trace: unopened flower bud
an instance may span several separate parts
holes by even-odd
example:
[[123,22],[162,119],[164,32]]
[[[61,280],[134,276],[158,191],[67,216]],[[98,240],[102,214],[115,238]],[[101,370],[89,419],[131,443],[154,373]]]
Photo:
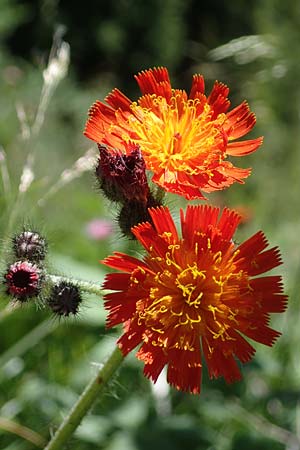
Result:
[[135,239],[135,238],[131,231],[132,227],[144,222],[148,222],[152,223],[152,220],[148,210],[148,208],[154,207],[161,206],[161,203],[155,199],[150,195],[146,203],[135,200],[126,202],[122,208],[118,216],[118,223],[121,230],[124,235],[131,238]]
[[17,261],[9,266],[7,271],[4,276],[4,283],[6,284],[6,288],[7,294],[13,296],[14,298],[24,302],[28,300],[29,298],[37,296],[40,292],[41,288],[42,274],[41,269],[37,267],[37,265],[32,263],[28,261]]
[[27,230],[29,231],[24,231],[18,235],[13,238],[13,244],[14,252],[17,258],[22,258],[27,259],[31,261],[40,261],[44,259],[46,255],[47,248],[47,244],[45,240],[39,233],[33,231]]
[[124,154],[116,150],[108,149],[103,145],[99,145],[100,157],[96,170],[96,174],[100,188],[108,199],[114,201],[123,203],[127,201],[135,200],[146,203],[149,192],[149,188],[147,180],[145,163],[140,151],[139,147],[135,145],[129,150],[128,154]]
[[79,287],[74,284],[70,282],[65,281],[61,281],[54,285],[51,290],[50,294],[47,300],[48,305],[56,316],[63,316],[76,315],[78,312],[80,303],[82,302],[82,298],[81,293]]

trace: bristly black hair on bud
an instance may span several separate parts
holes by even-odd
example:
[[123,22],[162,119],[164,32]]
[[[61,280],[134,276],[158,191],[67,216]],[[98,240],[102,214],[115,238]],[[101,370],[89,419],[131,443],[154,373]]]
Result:
[[156,200],[150,195],[146,203],[137,201],[129,201],[124,204],[118,216],[118,223],[121,230],[124,235],[132,239],[136,239],[135,238],[131,231],[131,228],[143,222],[148,222],[153,223],[150,215],[148,209],[149,208],[161,206],[161,202]]
[[142,156],[139,146],[133,144],[128,153],[125,154],[115,149],[106,149],[108,147],[98,144],[100,155],[96,171],[96,176],[98,180],[100,188],[105,196],[110,200],[123,203],[134,200],[146,202],[149,194],[149,188],[147,179],[145,162]]
[[24,230],[24,231],[17,235],[13,236],[13,246],[14,252],[16,257],[22,259],[27,259],[30,261],[34,261],[38,262],[44,260],[47,250],[47,243],[45,239],[37,232],[28,230]]
[[78,313],[80,303],[82,302],[82,298],[80,290],[78,286],[70,282],[66,281],[61,281],[52,286],[51,291],[47,300],[47,304],[52,310],[55,315],[60,317],[64,316],[75,315]]
[[6,290],[7,294],[18,300],[22,302],[26,302],[30,298],[38,296],[41,290],[41,286],[43,278],[42,270],[35,264],[28,261],[17,261],[9,266],[4,276],[4,283],[6,286]]

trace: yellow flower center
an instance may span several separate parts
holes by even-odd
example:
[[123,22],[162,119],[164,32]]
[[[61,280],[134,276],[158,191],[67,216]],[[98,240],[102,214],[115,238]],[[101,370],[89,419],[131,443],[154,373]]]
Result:
[[219,114],[217,118],[212,120],[212,110],[209,104],[205,103],[204,108],[199,99],[186,99],[182,93],[175,93],[168,104],[166,98],[153,95],[146,99],[150,107],[146,108],[134,102],[131,106],[133,114],[128,117],[130,129],[139,137],[135,139],[125,138],[140,145],[149,168],[153,170],[157,169],[183,171],[191,175],[198,173],[197,167],[209,165],[210,161],[216,159],[216,153],[222,160],[224,149],[224,136],[222,132],[222,126],[226,119],[226,114]]
[[175,284],[181,293],[185,303],[190,306],[192,306],[197,309],[201,303],[201,299],[203,296],[203,291],[199,288],[203,282],[206,278],[205,274],[199,271],[196,266],[192,266],[194,267],[189,267],[177,275],[175,282]]

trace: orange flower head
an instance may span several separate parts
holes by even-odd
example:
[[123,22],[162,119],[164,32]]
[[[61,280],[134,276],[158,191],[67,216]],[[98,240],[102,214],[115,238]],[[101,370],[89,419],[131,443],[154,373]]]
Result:
[[153,225],[147,222],[133,227],[132,232],[148,252],[143,261],[122,253],[117,253],[105,259],[102,263],[120,272],[107,274],[103,287],[113,291],[105,295],[105,307],[109,312],[107,322],[108,328],[123,322],[125,331],[117,343],[125,356],[139,344],[137,358],[144,362],[144,374],[155,382],[164,366],[168,365],[167,376],[168,382],[179,390],[200,393],[203,360],[205,360],[210,378],[223,376],[228,383],[241,378],[237,360],[243,363],[250,361],[255,352],[247,338],[272,347],[280,333],[269,327],[270,313],[279,313],[285,311],[287,298],[283,293],[280,275],[260,276],[281,263],[279,251],[276,247],[267,249],[268,243],[263,233],[259,232],[237,247],[231,239],[241,217],[235,212],[225,208],[221,214],[219,208],[200,205],[187,207],[186,213],[181,211],[181,235],[180,237],[167,207],[150,208]]
[[216,81],[211,92],[207,97],[204,93],[204,78],[200,75],[194,75],[189,96],[185,91],[172,88],[167,69],[161,67],[144,71],[135,76],[142,93],[137,102],[133,102],[116,88],[106,98],[106,104],[98,101],[91,107],[84,134],[94,141],[108,145],[111,149],[116,148],[126,153],[130,142],[140,146],[147,168],[153,172],[153,181],[167,191],[181,195],[188,199],[205,198],[200,191],[208,192],[224,189],[236,181],[241,183],[250,175],[250,169],[237,168],[227,160],[227,156],[243,156],[253,152],[262,144],[262,138],[241,141],[237,140],[248,133],[256,123],[255,115],[249,110],[249,105],[245,101],[229,112],[230,102],[228,98],[229,88],[222,83]]

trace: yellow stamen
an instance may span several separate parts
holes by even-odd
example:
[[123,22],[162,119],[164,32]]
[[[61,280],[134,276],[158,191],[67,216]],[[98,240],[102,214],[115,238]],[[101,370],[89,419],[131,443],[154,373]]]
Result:
[[190,175],[198,173],[197,168],[190,163],[201,156],[203,160],[203,165],[209,163],[212,153],[222,153],[221,149],[223,140],[222,127],[226,119],[226,114],[219,114],[217,118],[212,121],[212,109],[207,103],[199,114],[200,99],[187,100],[177,93],[168,103],[166,98],[153,95],[149,100],[153,103],[151,108],[144,108],[136,103],[132,103],[131,108],[133,114],[128,117],[129,129],[136,134],[137,138],[128,135],[123,137],[128,141],[132,141],[140,145],[151,169],[151,165],[163,169],[184,171]]

